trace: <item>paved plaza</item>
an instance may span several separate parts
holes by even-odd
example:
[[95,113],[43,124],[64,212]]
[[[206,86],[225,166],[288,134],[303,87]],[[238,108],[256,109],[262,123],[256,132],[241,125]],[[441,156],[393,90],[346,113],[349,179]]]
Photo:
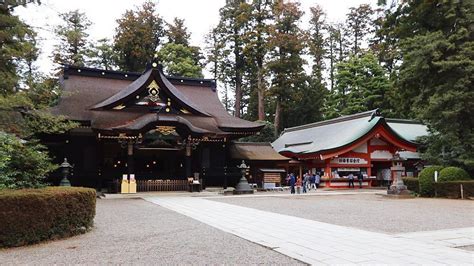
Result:
[[[222,230],[310,264],[427,264],[431,265],[438,264],[469,265],[474,264],[474,253],[464,250],[437,244],[423,239],[367,231],[345,226],[336,225],[317,221],[219,202],[201,198],[183,197],[150,197],[146,200],[175,211]],[[472,240],[474,228],[466,229],[470,234]],[[357,223],[358,219],[352,222]]]
[[217,196],[211,193],[147,193],[132,195],[116,195],[107,199],[98,200],[94,229],[86,234],[70,238],[24,247],[0,250],[3,265],[34,264],[154,264],[282,264],[286,265],[307,264],[323,265],[328,264],[375,264],[474,265],[474,205],[472,201],[464,200],[423,199],[393,200],[377,195],[378,191],[320,191],[302,195],[289,195],[285,193],[259,193],[255,195],[231,196]]

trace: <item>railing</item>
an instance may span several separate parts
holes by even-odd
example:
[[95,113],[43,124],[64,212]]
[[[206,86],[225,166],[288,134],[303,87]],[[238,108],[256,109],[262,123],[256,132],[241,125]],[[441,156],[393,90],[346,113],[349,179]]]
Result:
[[[189,190],[189,182],[186,180],[164,180],[158,179],[156,180],[136,180],[137,186],[137,192],[142,192],[163,191],[185,191]],[[120,193],[120,188],[121,180],[117,179],[109,183],[109,192],[114,193]]]
[[187,191],[189,188],[189,182],[186,180],[163,180],[157,179],[159,180],[136,180],[137,184],[137,192],[159,191]]

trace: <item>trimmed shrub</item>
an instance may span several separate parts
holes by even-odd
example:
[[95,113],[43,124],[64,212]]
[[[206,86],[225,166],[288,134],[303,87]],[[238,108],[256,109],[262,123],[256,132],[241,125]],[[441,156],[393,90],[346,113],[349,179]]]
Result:
[[45,240],[61,238],[78,234],[85,232],[93,226],[93,220],[95,215],[96,197],[95,189],[72,187],[46,187],[48,188],[36,189],[10,190],[0,190],[0,200],[1,204],[0,213],[0,247],[18,246],[36,243]]
[[456,198],[461,198],[461,183],[462,185],[464,198],[473,197],[474,197],[474,180],[471,180],[467,181],[456,181],[438,182],[434,184],[434,189],[435,187],[436,195],[439,197]]
[[447,167],[440,171],[438,181],[440,182],[449,181],[453,181],[470,180],[471,178],[469,174],[464,169],[457,167]]
[[430,197],[434,196],[434,185],[433,187],[434,179],[434,174],[436,171],[440,172],[443,168],[443,166],[432,166],[425,168],[418,174],[420,193],[421,196]]
[[419,194],[419,182],[418,178],[408,177],[404,177],[403,180],[404,184],[407,186],[408,190],[412,191]]

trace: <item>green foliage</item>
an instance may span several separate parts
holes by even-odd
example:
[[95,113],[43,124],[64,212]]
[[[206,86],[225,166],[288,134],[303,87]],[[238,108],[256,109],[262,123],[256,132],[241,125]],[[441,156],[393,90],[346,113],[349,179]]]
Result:
[[156,50],[160,43],[160,39],[164,33],[162,18],[157,15],[155,2],[147,1],[140,7],[135,10],[127,10],[120,19],[116,20],[118,24],[114,38],[114,49],[117,53],[118,59],[117,63],[120,69],[124,71],[134,71],[139,72],[144,70],[147,62],[150,62]]
[[346,115],[381,108],[386,114],[390,114],[390,104],[386,96],[389,89],[390,85],[386,71],[378,64],[377,59],[370,51],[359,56],[355,55],[351,55],[348,60],[337,64],[337,73],[335,77],[336,81],[336,89],[333,96],[328,103],[330,106],[326,117],[336,117],[342,115]]
[[440,171],[438,180],[439,182],[448,181],[457,181],[468,180],[472,179],[468,173],[464,169],[457,167],[446,167]]
[[168,75],[175,76],[187,77],[202,78],[202,67],[199,62],[199,51],[193,47],[189,47],[182,44],[168,43],[163,46],[158,52],[157,55],[160,62],[164,65],[164,70]]
[[34,188],[43,186],[43,180],[46,175],[57,167],[51,163],[44,146],[40,145],[35,142],[26,142],[21,140],[14,136],[0,131],[0,189],[7,188],[11,189],[28,188]]
[[420,189],[419,180],[418,178],[408,177],[404,177],[403,180],[404,183],[407,187],[407,189],[413,192],[418,194],[420,193]]
[[101,68],[107,70],[112,70],[116,68],[116,63],[118,59],[116,54],[113,49],[113,45],[108,38],[104,38],[97,41],[97,43],[92,46],[89,54],[90,58],[90,66],[92,67]]
[[263,124],[265,125],[259,133],[259,134],[246,137],[241,139],[240,141],[247,142],[267,142],[271,143],[272,142],[276,139],[275,132],[274,124],[268,121],[257,121],[255,122]]
[[434,196],[434,177],[436,170],[438,173],[445,167],[441,166],[431,166],[425,168],[419,173],[418,177],[420,189],[420,192],[421,196],[429,197]]
[[434,188],[436,192],[437,197],[443,197],[452,198],[456,199],[461,198],[461,184],[463,193],[462,197],[465,199],[467,198],[474,197],[474,180],[466,180],[464,181],[456,181],[438,182],[434,184]]
[[67,64],[69,65],[82,66],[86,65],[86,61],[87,57],[90,52],[89,47],[87,29],[90,27],[91,23],[85,14],[77,10],[61,13],[60,16],[64,24],[58,26],[55,30],[56,35],[59,37],[60,41],[55,47],[53,53],[53,59],[54,63],[62,65]]
[[173,20],[173,23],[167,23],[167,28],[168,28],[165,34],[168,39],[168,43],[181,44],[185,46],[189,46],[189,44],[190,34],[187,29],[184,25],[184,19],[180,19],[175,17]]
[[436,1],[420,0],[400,4],[395,11],[387,17],[387,30],[390,38],[399,40],[395,46],[400,53],[402,62],[395,76],[395,90],[397,112],[400,116],[411,117],[415,116],[429,126],[431,133],[426,140],[426,145],[423,156],[433,163],[439,163],[463,167],[474,172],[474,117],[472,113],[474,109],[474,88],[472,73],[474,73],[474,34],[472,29],[473,21],[474,3],[470,1]]
[[78,126],[76,122],[69,121],[63,116],[52,115],[45,108],[52,103],[53,99],[56,99],[57,95],[53,93],[44,93],[48,90],[43,87],[39,86],[30,90],[6,96],[0,96],[0,106],[2,106],[2,110],[0,113],[0,131],[16,135],[23,139],[28,139],[33,138],[39,134],[54,134],[63,133]]
[[16,6],[31,1],[6,1],[0,5],[0,94],[4,95],[13,93],[18,90],[21,70],[26,68],[19,67],[21,64],[32,59],[35,59],[37,55],[37,51],[34,44],[34,40],[35,33],[30,27],[21,21],[18,17],[11,14],[12,8]]
[[0,220],[3,224],[0,228],[0,247],[8,247],[26,245],[36,243],[42,241],[66,237],[83,233],[92,227],[95,214],[96,202],[96,195],[95,190],[86,188],[60,187],[49,187],[41,189],[9,190],[0,190],[0,201],[2,204],[0,211]]
[[295,106],[299,104],[297,100],[301,99],[299,96],[303,95],[302,90],[307,84],[307,78],[303,67],[305,60],[301,57],[304,53],[305,43],[305,35],[299,27],[300,20],[303,14],[298,3],[290,2],[277,1],[273,8],[273,13],[275,18],[275,22],[271,29],[270,41],[272,58],[268,63],[268,68],[272,76],[272,85],[269,91],[275,99],[275,112],[274,121],[275,129],[279,131],[288,125],[282,121],[289,121],[297,115],[291,112]]

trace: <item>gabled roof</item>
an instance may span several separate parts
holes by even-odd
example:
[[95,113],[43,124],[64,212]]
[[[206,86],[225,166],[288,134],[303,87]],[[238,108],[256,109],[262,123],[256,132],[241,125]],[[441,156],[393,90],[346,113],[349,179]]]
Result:
[[[354,144],[373,133],[375,129],[380,128],[408,147],[417,147],[413,139],[406,138],[388,125],[383,117],[381,117],[377,110],[373,110],[357,114],[345,116],[333,119],[291,128],[285,129],[277,140],[271,143],[275,150],[282,154],[300,155],[309,154],[319,154],[330,153],[343,148]],[[399,126],[399,131],[403,131],[403,127]]]
[[252,160],[267,161],[288,161],[291,159],[281,155],[275,151],[272,147],[270,143],[252,142],[233,142],[230,147],[231,157],[234,159]]
[[[63,115],[72,120],[80,121],[90,125],[94,130],[132,131],[137,130],[147,122],[154,123],[166,120],[185,124],[193,132],[203,134],[209,132],[220,135],[245,133],[252,134],[259,131],[263,125],[234,117],[227,113],[218,97],[215,80],[177,77],[166,77],[159,68],[151,68],[143,73],[123,72],[70,66],[65,66],[64,74],[60,80],[63,91],[58,105],[52,108],[53,114]],[[189,114],[156,113],[151,110],[128,108],[117,110],[112,108],[118,104],[126,103],[131,101],[146,89],[146,85],[152,80],[158,83],[160,90],[165,90],[167,96],[180,105],[184,107]]]

